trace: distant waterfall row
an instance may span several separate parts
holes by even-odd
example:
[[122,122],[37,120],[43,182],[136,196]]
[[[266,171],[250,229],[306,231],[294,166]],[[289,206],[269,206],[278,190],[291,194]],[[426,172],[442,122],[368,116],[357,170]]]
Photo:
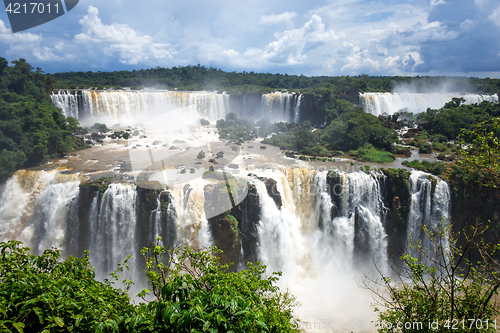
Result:
[[385,114],[392,115],[400,111],[407,111],[413,113],[419,113],[427,110],[427,108],[438,109],[442,107],[453,98],[465,98],[465,104],[471,104],[480,103],[486,101],[497,103],[499,100],[498,95],[463,94],[443,93],[430,93],[426,94],[422,93],[362,93],[360,96],[360,103],[366,112],[377,116]]
[[203,118],[213,122],[219,119],[225,119],[226,114],[230,112],[236,112],[242,117],[258,119],[266,117],[273,121],[298,121],[300,116],[300,103],[303,95],[279,92],[261,95],[256,105],[250,102],[248,108],[244,105],[239,105],[238,100],[225,93],[209,92],[202,91],[198,92],[152,91],[121,91],[61,90],[51,95],[52,102],[61,109],[65,116],[82,120],[87,119],[110,119],[117,121],[142,116],[154,116],[170,112],[177,115],[185,113],[194,114],[199,118]]

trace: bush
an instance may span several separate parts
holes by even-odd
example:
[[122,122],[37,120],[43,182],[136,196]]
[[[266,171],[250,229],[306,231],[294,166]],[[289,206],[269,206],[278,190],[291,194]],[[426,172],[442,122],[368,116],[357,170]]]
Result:
[[52,249],[47,250],[40,256],[29,255],[30,249],[20,246],[20,242],[10,241],[6,243],[0,243],[0,327],[3,332],[67,332],[75,331],[79,332],[102,331],[112,332],[126,331],[130,328],[126,322],[136,316],[135,311],[126,292],[114,288],[109,280],[104,283],[99,282],[94,279],[95,275],[89,263],[88,253],[82,258],[69,257],[66,261],[60,261],[61,250]]
[[[442,227],[435,231],[424,228],[425,235],[431,242],[428,247],[423,247],[421,241],[413,242],[397,264],[393,266],[397,282],[386,276],[382,276],[382,284],[367,278],[365,285],[376,293],[385,310],[375,308],[379,315],[379,332],[413,332],[417,331],[430,332],[496,332],[494,319],[499,312],[491,298],[496,295],[500,285],[497,273],[499,266],[497,261],[493,259],[500,245],[486,244],[483,239],[485,232],[488,228],[475,225],[468,230],[464,230],[463,245],[458,245],[459,234],[453,234],[450,227]],[[480,252],[481,262],[470,262],[471,252]],[[372,283],[384,287],[386,293],[374,289]],[[404,323],[412,324],[405,328]],[[401,327],[397,328],[398,323],[402,323]]]
[[421,162],[417,160],[409,161],[406,160],[402,162],[402,165],[412,168],[414,168],[437,176],[441,176],[444,174],[446,165],[444,162],[434,161],[436,162],[430,162],[426,160],[422,160]]
[[426,143],[427,144],[421,145],[419,149],[419,153],[424,154],[428,154],[432,153],[432,149],[431,145]]
[[357,155],[358,156],[364,160],[372,162],[381,163],[391,162],[394,161],[394,157],[392,153],[385,151],[379,150],[369,146],[366,147],[358,148]]
[[118,267],[104,283],[95,280],[95,273],[90,265],[88,252],[81,258],[70,257],[62,262],[60,250],[54,249],[46,250],[41,256],[31,255],[29,248],[21,247],[18,240],[0,244],[0,331],[7,332],[215,332],[297,332],[298,322],[293,316],[292,307],[297,305],[293,296],[288,293],[281,293],[275,283],[282,273],[273,273],[265,279],[266,267],[260,264],[248,264],[248,269],[237,273],[228,273],[228,265],[218,264],[220,251],[215,248],[203,251],[186,248],[176,248],[165,262],[166,249],[156,244],[141,251],[147,261],[147,274],[152,290],[145,290],[138,295],[143,297],[150,292],[156,297],[154,301],[133,306],[127,293],[132,281],[122,280],[125,290],[114,288],[113,284],[119,280],[118,273],[128,268],[126,261]]
[[[273,273],[269,278],[261,278],[265,273],[265,267],[258,262],[255,266],[248,263],[248,269],[237,273],[227,273],[229,266],[220,264],[217,255],[222,252],[214,248],[204,251],[198,251],[188,248],[174,250],[165,265],[163,258],[166,253],[166,249],[157,244],[150,248],[141,250],[147,261],[147,273],[151,286],[151,292],[156,296],[156,300],[149,303],[148,309],[156,314],[157,321],[153,325],[153,331],[170,332],[297,332],[298,324],[292,315],[292,306],[296,305],[294,297],[287,293],[282,293],[274,284],[282,273]],[[145,290],[142,295],[146,295],[149,291]]]

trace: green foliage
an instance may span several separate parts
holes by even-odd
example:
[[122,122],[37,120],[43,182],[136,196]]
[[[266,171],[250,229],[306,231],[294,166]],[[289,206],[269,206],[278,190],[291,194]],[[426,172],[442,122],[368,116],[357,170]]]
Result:
[[398,141],[396,133],[394,130],[384,127],[382,121],[378,118],[372,115],[361,112],[346,112],[333,121],[325,130],[321,138],[325,142],[328,149],[345,151],[357,149],[364,146],[369,143],[374,147],[381,150],[391,151],[394,143]]
[[[500,245],[485,244],[482,238],[486,229],[477,225],[464,232],[465,245],[457,245],[459,234],[453,234],[450,228],[442,228],[438,233],[434,233],[424,227],[425,235],[434,242],[429,248],[424,248],[420,242],[412,243],[411,248],[423,259],[418,259],[408,254],[403,255],[399,264],[395,269],[397,281],[393,282],[389,277],[383,275],[381,284],[369,279],[384,288],[386,292],[374,289],[373,285],[365,284],[379,296],[384,310],[375,308],[379,313],[379,332],[412,332],[416,331],[427,332],[496,332],[493,320],[499,312],[491,298],[497,293],[499,287],[498,262],[493,258]],[[474,263],[469,260],[471,251],[479,250],[482,260]]]
[[210,125],[210,121],[209,121],[205,119],[200,119],[200,122],[201,126],[206,126]]
[[368,145],[364,147],[360,147],[356,152],[355,155],[356,155],[366,161],[368,161],[378,163],[386,163],[394,161],[394,157],[392,153],[385,151],[379,150],[373,147],[373,146]]
[[[421,126],[432,134],[444,136],[449,140],[456,140],[463,128],[466,131],[474,130],[475,126],[494,117],[500,117],[500,104],[485,101],[479,104],[471,105],[463,105],[463,99],[454,98],[451,102],[446,103],[444,107],[438,110],[429,109],[425,112],[419,114],[417,119]],[[442,137],[439,137],[439,142],[444,142]]]
[[[95,275],[89,264],[88,252],[83,258],[70,257],[62,262],[60,257],[61,251],[54,249],[47,250],[40,256],[31,255],[28,248],[20,247],[20,242],[10,241],[6,243],[0,243],[0,327],[2,332],[117,332],[129,331],[131,327],[131,321],[137,319],[134,309],[126,292],[114,288],[109,280],[104,283],[99,282],[94,279]],[[116,271],[113,276],[118,279]],[[121,269],[127,265],[121,265]]]
[[[265,274],[265,266],[248,264],[248,269],[237,273],[227,272],[229,266],[219,264],[217,254],[221,252],[215,248],[203,251],[197,251],[190,248],[175,249],[165,263],[164,257],[166,253],[165,248],[155,243],[152,248],[145,248],[141,251],[147,261],[147,272],[153,293],[157,299],[148,304],[148,310],[155,313],[155,321],[151,328],[156,332],[296,332],[297,323],[293,316],[291,307],[295,305],[295,300],[289,293],[283,293],[274,285],[280,274],[275,272],[268,278],[261,277]],[[143,296],[149,292],[144,291]]]
[[417,160],[409,161],[405,160],[401,164],[407,167],[417,169],[438,176],[443,176],[446,168],[446,163],[437,161],[434,162],[430,162],[426,160],[419,161]]
[[86,180],[81,182],[79,186],[81,190],[98,191],[101,196],[102,196],[109,186],[109,185],[112,181],[112,177],[104,177],[94,180]]
[[[253,93],[268,93],[278,90],[298,91],[306,93],[316,93],[322,95],[328,104],[332,95],[347,99],[352,96],[357,96],[359,92],[390,92],[397,85],[406,84],[411,85],[419,92],[426,92],[433,87],[441,86],[443,78],[456,91],[468,91],[472,89],[480,93],[496,93],[500,91],[500,79],[480,79],[460,77],[453,78],[431,77],[386,77],[362,75],[353,77],[347,76],[332,77],[324,76],[309,77],[305,76],[247,72],[238,73],[234,72],[226,72],[216,68],[198,65],[194,66],[190,66],[166,68],[157,67],[152,69],[110,72],[79,72],[57,73],[50,77],[58,82],[51,81],[51,88],[68,88],[115,87],[119,86],[136,88],[141,87],[156,87],[181,90],[216,90],[242,94]],[[335,109],[336,105],[331,105],[329,109]]]
[[246,141],[253,140],[257,135],[257,131],[255,128],[254,123],[248,120],[244,119],[239,119],[235,113],[232,112],[226,115],[226,120],[221,119],[216,121],[216,126],[219,130],[219,139],[225,139],[240,144]]
[[500,119],[496,118],[476,125],[475,129],[470,131],[462,130],[460,135],[460,139],[459,143],[461,148],[459,152],[460,156],[459,165],[464,168],[467,174],[473,178],[475,182],[489,188],[498,189],[500,186]]
[[284,150],[294,150],[301,154],[313,156],[330,156],[329,151],[324,147],[318,143],[319,139],[318,133],[305,130],[301,127],[293,132],[285,132],[274,135],[270,138],[265,139],[261,142],[278,146]]
[[72,135],[78,127],[78,122],[72,118],[65,118],[50,100],[47,94],[46,76],[38,71],[34,72],[32,67],[23,59],[13,61],[14,67],[5,66],[6,60],[0,57],[0,162],[0,182],[11,175],[16,169],[38,165],[52,157],[63,154],[76,147],[76,142]]
[[141,292],[139,296],[145,296],[151,292],[156,297],[152,302],[135,305],[131,304],[127,291],[133,282],[124,280],[125,290],[114,288],[113,284],[120,279],[118,274],[128,267],[125,259],[104,283],[96,281],[93,269],[89,264],[88,251],[83,258],[70,257],[65,260],[61,260],[61,250],[51,249],[38,256],[30,254],[30,249],[19,246],[21,242],[11,241],[6,243],[0,243],[0,331],[5,332],[297,332],[298,322],[293,316],[292,307],[296,305],[294,297],[287,293],[281,293],[275,284],[281,273],[274,273],[264,279],[266,266],[248,264],[248,269],[237,273],[228,273],[228,265],[220,265],[218,255],[221,251],[214,248],[203,251],[194,250],[190,248],[176,249],[168,255],[164,247],[156,244],[141,251],[146,260],[146,274],[152,289]]

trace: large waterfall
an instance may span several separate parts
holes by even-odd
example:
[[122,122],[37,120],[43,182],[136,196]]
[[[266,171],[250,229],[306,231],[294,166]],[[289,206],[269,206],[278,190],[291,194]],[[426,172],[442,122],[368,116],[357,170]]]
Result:
[[[299,298],[303,306],[296,311],[304,319],[372,319],[371,296],[359,288],[357,283],[376,266],[381,272],[387,272],[388,251],[388,233],[394,231],[386,229],[387,202],[386,193],[387,178],[381,173],[349,172],[277,167],[273,169],[250,169],[248,176],[239,176],[251,189],[243,202],[236,240],[239,244],[231,244],[240,267],[244,267],[241,256],[254,257],[267,265],[269,271],[283,271],[280,287],[287,288]],[[138,282],[137,290],[144,285],[143,266],[139,251],[160,236],[167,248],[177,244],[190,244],[194,246],[208,246],[224,241],[209,222],[211,215],[206,212],[210,180],[200,178],[162,190],[147,190],[132,184],[111,183],[105,188],[93,188],[78,174],[68,174],[69,171],[19,171],[0,187],[0,241],[18,239],[38,253],[49,247],[62,247],[65,254],[81,255],[86,248],[91,250],[91,263],[96,269],[97,278],[103,279],[130,254],[128,263],[131,268],[129,279]],[[449,219],[450,197],[447,183],[415,170],[409,178],[410,212],[408,219],[408,233],[425,241],[419,226],[426,225],[432,230],[437,230],[439,222]],[[256,234],[254,244],[243,243],[253,238],[252,233]],[[225,196],[216,191],[216,199]]]
[[99,119],[110,119],[117,120],[129,117],[140,116],[152,116],[172,111],[182,112],[196,112],[199,117],[212,121],[224,118],[227,112],[229,100],[229,95],[203,91],[197,92],[151,91],[101,91],[83,90],[63,91],[51,94],[51,99],[54,104],[62,109],[64,115],[82,119],[90,118]]
[[114,122],[133,119],[136,123],[146,121],[152,117],[171,112],[176,116],[187,113],[196,115],[196,119],[203,118],[213,122],[219,119],[224,119],[229,112],[236,112],[242,117],[257,119],[268,118],[273,121],[299,122],[300,116],[300,108],[302,96],[294,93],[278,92],[261,95],[259,105],[250,104],[246,105],[244,97],[242,106],[235,99],[232,103],[230,95],[223,93],[200,91],[185,92],[167,91],[123,91],[61,90],[50,95],[52,102],[58,107],[62,109],[63,114],[67,117],[73,117],[82,121],[89,120],[110,121]]
[[360,103],[366,112],[377,116],[385,114],[392,115],[402,110],[408,111],[412,113],[419,113],[427,110],[427,108],[438,109],[442,107],[453,98],[461,98],[465,99],[465,104],[471,104],[480,103],[483,101],[488,101],[497,103],[499,100],[497,95],[464,94],[444,93],[362,93],[360,96]]

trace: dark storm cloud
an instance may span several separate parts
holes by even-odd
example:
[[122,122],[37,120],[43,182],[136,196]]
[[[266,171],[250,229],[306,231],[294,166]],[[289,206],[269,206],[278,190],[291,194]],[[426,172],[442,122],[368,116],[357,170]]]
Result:
[[441,71],[444,67],[450,72],[459,72],[463,73],[476,72],[491,72],[500,71],[500,27],[495,22],[493,14],[500,6],[500,1],[484,1],[454,0],[447,3],[433,6],[428,18],[428,23],[439,22],[447,27],[447,31],[458,33],[455,39],[437,41],[429,40],[421,44],[420,53],[423,63],[415,67],[415,71],[422,72]]

